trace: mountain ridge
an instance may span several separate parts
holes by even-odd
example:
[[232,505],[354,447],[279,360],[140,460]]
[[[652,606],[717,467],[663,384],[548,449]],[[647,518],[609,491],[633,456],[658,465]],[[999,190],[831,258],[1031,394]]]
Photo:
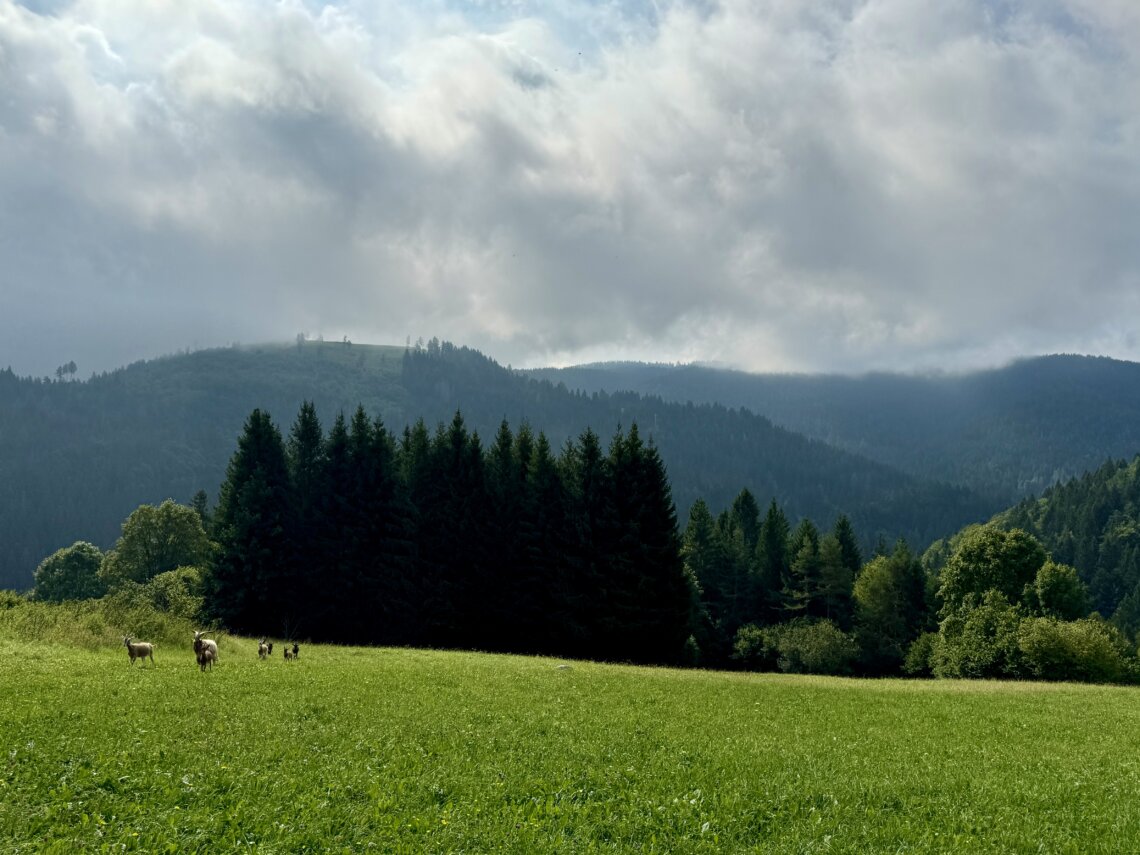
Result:
[[0,373],[0,505],[9,511],[0,517],[0,585],[28,586],[33,567],[51,552],[81,538],[109,547],[123,518],[139,504],[171,498],[186,502],[200,489],[215,494],[245,419],[255,406],[267,410],[285,431],[304,400],[312,400],[326,425],[339,410],[350,412],[359,404],[398,433],[421,416],[429,426],[449,421],[457,409],[486,443],[504,418],[515,427],[525,421],[546,434],[555,447],[591,426],[606,443],[615,429],[635,421],[658,446],[667,466],[681,523],[696,497],[723,508],[745,487],[765,502],[775,497],[793,518],[809,516],[828,526],[840,512],[850,515],[864,541],[905,536],[919,546],[970,521],[984,518],[999,509],[969,491],[928,482],[784,429],[742,408],[674,404],[631,393],[584,395],[518,374],[480,353],[433,340],[426,349],[320,342],[204,350],[147,360],[79,382],[49,382]]

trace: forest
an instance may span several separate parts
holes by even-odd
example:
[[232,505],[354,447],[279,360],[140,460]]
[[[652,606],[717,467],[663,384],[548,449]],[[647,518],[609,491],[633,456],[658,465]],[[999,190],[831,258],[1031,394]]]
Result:
[[526,374],[587,392],[621,389],[681,402],[710,403],[746,408],[790,430],[898,468],[917,477],[961,485],[993,499],[1003,507],[1096,468],[1109,459],[1132,456],[1140,447],[1140,364],[1101,357],[1054,355],[1020,360],[1004,367],[969,373],[830,375],[756,374],[698,365],[611,363],[531,371]]
[[308,399],[323,413],[352,412],[359,404],[398,434],[421,417],[430,429],[462,410],[468,428],[490,438],[503,420],[540,425],[555,450],[590,429],[605,438],[637,421],[645,439],[651,438],[667,468],[676,505],[682,515],[700,498],[718,513],[745,487],[765,503],[774,497],[795,525],[802,519],[831,520],[847,513],[868,550],[882,537],[890,543],[902,536],[917,549],[968,524],[984,520],[1004,506],[969,490],[917,477],[790,431],[748,411],[719,405],[673,403],[631,392],[585,393],[521,375],[470,349],[434,340],[406,347],[379,347],[337,342],[299,341],[295,344],[210,350],[172,355],[80,381],[22,377],[0,370],[0,571],[0,586],[26,590],[42,556],[82,539],[107,550],[117,538],[122,519],[141,503],[157,504],[169,497],[185,504],[201,490],[214,502],[236,439],[251,409],[292,414]]
[[841,514],[826,531],[806,518],[793,525],[775,500],[763,509],[745,487],[719,515],[698,498],[682,528],[661,454],[634,423],[605,442],[589,428],[555,452],[544,432],[503,420],[487,446],[459,412],[431,432],[422,418],[396,436],[359,406],[350,419],[339,413],[326,432],[313,403],[304,402],[286,435],[260,408],[249,414],[213,508],[202,491],[191,505],[140,506],[124,523],[122,537],[108,553],[82,541],[48,556],[36,570],[34,598],[49,600],[110,596],[144,601],[245,634],[345,643],[442,647],[645,663],[833,674],[1027,678],[1130,682],[1138,678],[1134,624],[1096,614],[1088,586],[1075,569],[1051,555],[1033,533],[996,524],[971,526],[919,557],[902,539],[865,557],[849,518]]

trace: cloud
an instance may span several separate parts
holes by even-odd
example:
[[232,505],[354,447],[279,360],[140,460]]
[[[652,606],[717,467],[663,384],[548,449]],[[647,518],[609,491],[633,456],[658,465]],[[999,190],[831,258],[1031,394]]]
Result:
[[517,365],[599,358],[721,361],[755,369],[847,370],[982,365],[1026,353],[1069,349],[1140,357],[1133,325],[1140,282],[1139,14],[1132,2],[960,0],[924,6],[897,0],[724,0],[720,3],[534,4],[529,2],[332,4],[245,1],[139,5],[115,0],[22,5],[0,0],[0,191],[8,203],[0,209],[0,363],[41,374],[74,357],[84,371],[183,347],[291,337],[299,331],[388,343],[437,334]]

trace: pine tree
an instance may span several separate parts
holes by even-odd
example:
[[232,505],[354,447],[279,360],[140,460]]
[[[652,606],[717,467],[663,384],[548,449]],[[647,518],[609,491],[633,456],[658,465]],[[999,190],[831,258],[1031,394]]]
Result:
[[613,482],[597,435],[588,427],[575,442],[568,442],[559,459],[559,465],[567,491],[568,505],[568,530],[567,571],[563,579],[574,608],[566,642],[574,655],[604,659],[607,653],[603,630],[610,599],[611,578],[609,556],[615,552],[618,526],[613,494]]
[[820,609],[820,600],[819,596],[821,576],[818,530],[810,520],[804,519],[793,533],[789,542],[789,552],[793,557],[784,581],[784,609],[786,618],[818,616]]
[[858,540],[851,522],[845,514],[840,514],[832,531],[840,546],[843,566],[850,572],[852,580],[858,575],[863,563],[861,551],[858,545]]
[[821,539],[819,550],[819,577],[818,604],[815,609],[816,615],[833,621],[844,631],[850,630],[852,615],[852,592],[854,576],[845,561],[841,542],[835,534],[828,534]]
[[252,634],[267,633],[280,634],[299,619],[293,608],[287,589],[289,582],[288,557],[292,552],[290,533],[293,529],[293,497],[287,469],[283,439],[268,414],[256,408],[248,418],[221,488],[215,519],[215,531],[220,551],[212,573],[206,578],[207,608],[231,630]]
[[568,514],[568,494],[548,439],[541,431],[535,442],[528,469],[528,504],[526,513],[529,534],[524,545],[524,557],[539,594],[535,614],[538,624],[533,633],[536,651],[552,653],[573,654],[574,648],[566,642],[573,635],[575,615],[584,610],[578,599],[583,593],[573,585],[573,566],[569,560],[571,538]]
[[783,619],[783,590],[790,571],[789,545],[788,541],[790,529],[788,521],[782,510],[773,498],[762,523],[757,545],[756,560],[756,610],[761,623],[774,624]]

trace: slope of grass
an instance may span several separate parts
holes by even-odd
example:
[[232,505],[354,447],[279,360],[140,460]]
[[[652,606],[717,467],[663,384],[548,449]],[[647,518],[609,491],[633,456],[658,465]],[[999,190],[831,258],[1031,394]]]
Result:
[[1123,852],[1140,847],[1140,772],[1135,747],[1140,718],[1136,690],[1089,686],[838,680],[649,669],[477,654],[304,646],[298,662],[257,661],[254,642],[232,638],[215,670],[199,674],[189,649],[160,649],[153,667],[128,666],[126,651],[23,641],[0,636],[0,850],[7,852],[789,852]]

